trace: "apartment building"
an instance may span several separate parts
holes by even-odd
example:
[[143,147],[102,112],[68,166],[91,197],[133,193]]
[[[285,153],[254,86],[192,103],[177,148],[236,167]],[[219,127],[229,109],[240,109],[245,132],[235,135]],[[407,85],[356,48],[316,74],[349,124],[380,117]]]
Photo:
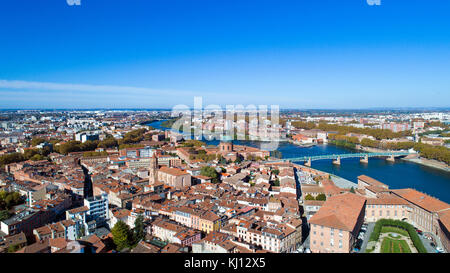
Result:
[[449,253],[450,251],[450,209],[445,210],[439,213],[438,226],[438,235],[443,246],[447,253]]
[[297,241],[299,237],[297,233],[298,231],[296,228],[290,225],[282,224],[268,224],[268,222],[260,221],[241,221],[236,227],[236,235],[241,240],[252,245],[258,246],[267,251],[279,253],[285,253],[290,252],[296,249],[298,243]]
[[17,180],[10,184],[13,191],[19,192],[19,194],[26,197],[26,202],[28,206],[32,207],[36,201],[42,200],[46,198],[46,184],[42,184],[34,182],[28,181],[19,181]]
[[19,233],[23,231],[28,238],[32,237],[33,229],[44,225],[48,223],[51,215],[47,211],[43,210],[38,210],[27,208],[19,212],[18,212],[13,216],[0,222],[0,229],[4,234],[9,235],[14,235]]
[[106,194],[102,194],[100,195],[91,197],[84,199],[84,204],[88,209],[86,216],[87,216],[87,220],[90,221],[94,220],[98,223],[96,224],[99,225],[104,224],[109,218],[108,199],[108,195]]
[[432,233],[438,236],[439,230],[439,226],[438,221],[439,217],[439,213],[450,209],[450,205],[436,198],[430,196],[426,194],[413,189],[407,188],[409,189],[404,189],[392,190],[392,193],[401,198],[407,201],[411,208],[409,216],[408,221],[412,224],[417,228],[423,231]]
[[350,193],[343,193],[345,194],[335,195],[329,198],[323,205],[310,219],[310,248],[313,253],[349,253],[357,239],[357,236],[364,221],[366,198]]
[[152,235],[159,238],[163,241],[167,241],[171,243],[177,243],[183,246],[190,246],[201,239],[201,232],[190,229],[169,220],[158,218],[152,224]]
[[76,232],[76,223],[71,220],[63,220],[54,224],[50,224],[34,229],[33,233],[38,241],[42,241],[47,239],[51,239],[62,238],[70,240],[76,240],[77,233]]
[[366,205],[365,220],[368,222],[375,222],[381,219],[385,218],[397,220],[404,220],[410,217],[411,208],[407,201],[395,195],[391,194],[386,194],[377,198],[368,198]]
[[230,240],[231,236],[227,234],[215,231],[210,233],[203,239],[192,244],[192,252],[195,253],[229,253],[231,242]]

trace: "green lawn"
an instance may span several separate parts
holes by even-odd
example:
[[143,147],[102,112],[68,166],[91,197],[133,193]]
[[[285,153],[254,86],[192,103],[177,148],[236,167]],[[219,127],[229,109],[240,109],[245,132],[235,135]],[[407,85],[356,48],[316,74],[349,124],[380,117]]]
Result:
[[381,253],[411,253],[411,251],[408,245],[405,240],[396,240],[387,237],[383,239],[381,247]]

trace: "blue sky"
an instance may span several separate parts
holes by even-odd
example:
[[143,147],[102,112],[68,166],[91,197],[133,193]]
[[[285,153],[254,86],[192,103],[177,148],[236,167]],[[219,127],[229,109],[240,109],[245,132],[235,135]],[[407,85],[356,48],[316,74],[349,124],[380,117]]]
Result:
[[193,105],[193,96],[202,96],[204,104],[276,104],[283,108],[358,108],[381,107],[450,107],[450,1],[438,0],[382,0],[381,6],[370,6],[363,0],[112,0],[81,0],[81,6],[68,6],[65,0],[30,1],[26,0],[0,0],[0,108],[78,108],[171,107],[177,104]]

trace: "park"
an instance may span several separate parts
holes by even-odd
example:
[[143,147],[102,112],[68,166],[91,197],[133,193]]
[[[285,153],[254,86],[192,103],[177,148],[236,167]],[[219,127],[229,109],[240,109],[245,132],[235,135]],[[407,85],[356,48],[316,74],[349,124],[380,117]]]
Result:
[[366,253],[425,253],[427,252],[414,227],[410,224],[404,221],[385,219],[381,219],[376,222],[374,229],[371,235],[366,249]]

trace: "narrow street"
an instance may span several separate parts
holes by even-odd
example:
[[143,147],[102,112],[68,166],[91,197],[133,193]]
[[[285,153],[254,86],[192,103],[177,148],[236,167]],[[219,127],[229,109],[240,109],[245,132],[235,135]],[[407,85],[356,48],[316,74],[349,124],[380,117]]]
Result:
[[365,253],[365,251],[371,235],[373,231],[375,224],[374,222],[370,222],[372,223],[368,223],[367,229],[364,236],[362,245],[360,250],[359,253]]

